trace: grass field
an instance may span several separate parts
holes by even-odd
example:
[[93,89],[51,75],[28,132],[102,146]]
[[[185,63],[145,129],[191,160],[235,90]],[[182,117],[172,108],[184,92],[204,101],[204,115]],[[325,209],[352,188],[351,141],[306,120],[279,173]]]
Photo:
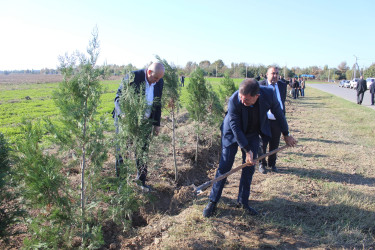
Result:
[[[16,84],[0,84],[0,130],[11,142],[23,138],[18,127],[23,117],[30,120],[41,119],[48,117],[52,118],[52,119],[58,115],[58,111],[52,99],[53,91],[58,87],[58,83],[38,83]],[[120,82],[119,80],[114,80],[112,81],[102,81],[103,86],[105,91],[101,99],[101,105],[99,110],[100,114],[109,119],[111,119],[111,113],[114,106],[113,101]],[[207,78],[207,81],[213,85],[216,91],[220,82],[220,78]],[[186,88],[182,88],[181,95],[181,102],[184,106],[187,96]],[[235,83],[238,84],[243,80],[241,79],[234,79]],[[189,78],[186,78],[185,87],[189,82]]]

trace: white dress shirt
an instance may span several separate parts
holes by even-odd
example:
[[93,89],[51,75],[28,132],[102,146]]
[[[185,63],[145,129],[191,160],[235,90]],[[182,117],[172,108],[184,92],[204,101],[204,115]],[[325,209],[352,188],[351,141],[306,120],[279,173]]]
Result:
[[[145,113],[145,118],[149,118],[151,114],[151,110],[153,102],[154,96],[154,87],[156,83],[156,82],[151,84],[151,86],[147,80],[146,74],[145,79],[145,93],[146,99],[148,106]],[[147,75],[147,72],[146,73]]]

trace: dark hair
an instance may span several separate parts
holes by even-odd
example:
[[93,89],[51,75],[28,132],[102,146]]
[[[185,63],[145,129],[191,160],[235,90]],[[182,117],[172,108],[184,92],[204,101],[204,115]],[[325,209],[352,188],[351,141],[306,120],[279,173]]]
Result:
[[250,78],[242,81],[239,87],[239,93],[242,95],[246,95],[250,94],[251,96],[255,96],[255,95],[259,94],[259,88],[260,90],[259,84],[254,78]]

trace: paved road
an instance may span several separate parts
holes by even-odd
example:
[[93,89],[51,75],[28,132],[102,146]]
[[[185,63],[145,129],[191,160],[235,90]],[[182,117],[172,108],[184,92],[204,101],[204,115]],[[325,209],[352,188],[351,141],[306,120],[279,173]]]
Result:
[[[352,102],[357,103],[357,95],[356,90],[348,88],[342,88],[337,86],[339,85],[335,84],[307,84],[308,87],[312,87],[337,96],[345,99]],[[371,108],[375,110],[375,106],[371,106],[370,95],[369,91],[366,91],[363,99],[362,106],[365,106]],[[305,90],[306,95],[308,95],[308,89]]]

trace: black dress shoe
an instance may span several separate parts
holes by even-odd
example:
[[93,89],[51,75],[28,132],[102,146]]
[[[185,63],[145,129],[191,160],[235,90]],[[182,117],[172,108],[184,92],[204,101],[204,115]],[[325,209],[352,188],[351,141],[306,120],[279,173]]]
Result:
[[261,162],[259,165],[259,172],[263,174],[266,174],[267,172],[267,171]]
[[242,207],[249,215],[254,216],[258,215],[258,212],[253,208],[248,205],[246,205],[242,204]]
[[273,172],[274,172],[278,173],[279,171],[277,167],[276,166],[272,166],[271,168]]
[[203,216],[207,218],[212,216],[216,210],[216,204],[218,203],[210,201],[204,209],[203,212]]

